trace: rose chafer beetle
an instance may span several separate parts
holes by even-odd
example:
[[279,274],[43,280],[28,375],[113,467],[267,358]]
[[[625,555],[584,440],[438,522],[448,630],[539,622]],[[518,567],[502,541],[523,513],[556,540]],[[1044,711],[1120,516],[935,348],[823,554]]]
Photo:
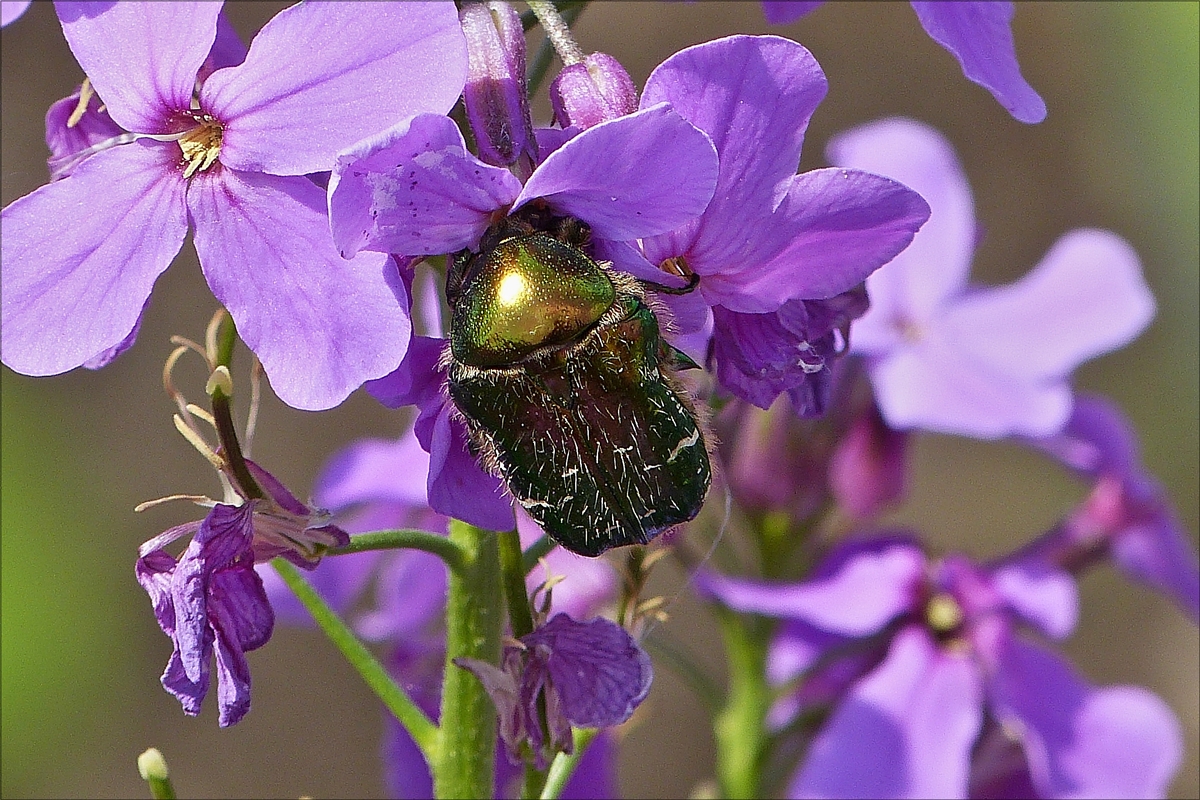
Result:
[[674,370],[697,365],[661,338],[658,322],[640,282],[593,260],[583,251],[587,231],[575,220],[557,220],[552,234],[511,218],[491,228],[477,253],[459,252],[447,278],[447,296],[452,309],[450,343],[443,355],[450,397],[466,420],[473,451],[552,538],[574,553],[594,557],[615,546],[646,543],[673,525],[692,519],[699,511],[712,480],[708,444],[691,399]]

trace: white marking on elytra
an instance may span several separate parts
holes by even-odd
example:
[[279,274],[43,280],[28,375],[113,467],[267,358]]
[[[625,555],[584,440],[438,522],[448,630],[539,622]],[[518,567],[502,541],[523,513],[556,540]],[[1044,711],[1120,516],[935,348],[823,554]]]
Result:
[[699,430],[693,430],[692,434],[680,441],[670,453],[667,460],[668,463],[673,462],[680,453],[685,449],[695,445],[699,439]]

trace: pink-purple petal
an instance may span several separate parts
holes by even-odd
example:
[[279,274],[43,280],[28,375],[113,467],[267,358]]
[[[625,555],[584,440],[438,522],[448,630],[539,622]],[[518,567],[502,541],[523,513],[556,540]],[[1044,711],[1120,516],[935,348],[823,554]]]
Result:
[[1065,661],[1036,645],[1011,637],[1002,651],[990,689],[993,707],[1002,724],[1020,735],[1034,785],[1043,797],[1163,797],[1182,758],[1182,730],[1174,714],[1160,698],[1141,688],[1127,686],[1098,689],[1085,682]]
[[216,21],[222,5],[218,2],[117,3],[59,2],[55,4],[68,44],[114,121],[126,130],[137,133],[167,133],[173,116],[188,111],[198,72],[209,53],[216,36]]
[[966,284],[975,245],[975,222],[971,191],[951,144],[936,129],[908,119],[892,118],[864,125],[836,136],[826,148],[831,163],[888,177],[919,193],[930,206],[930,217],[908,247],[889,264],[871,275],[867,284],[873,308],[855,325],[855,336],[864,341],[873,334],[867,329],[882,326],[891,327],[896,319],[926,320],[944,300],[958,293]]
[[336,246],[346,258],[364,249],[415,256],[448,253],[476,245],[491,222],[492,213],[512,203],[521,191],[520,181],[506,169],[487,165],[469,153],[455,122],[443,116],[422,113],[358,144],[337,156],[328,188],[331,225]]
[[328,235],[324,193],[305,177],[280,177],[225,169],[193,177],[187,201],[196,228],[194,240],[209,286],[234,318],[240,336],[261,360],[275,392],[288,405],[309,411],[334,407],[365,381],[386,375],[402,361],[411,335],[407,297],[394,262],[383,254],[363,254],[348,262],[340,257]]
[[913,798],[965,796],[971,749],[983,721],[981,677],[968,655],[941,650],[922,629],[910,626],[897,635],[884,662],[851,689],[813,742],[806,761],[791,784],[789,797],[866,797]]
[[697,573],[696,582],[697,590],[706,596],[716,598],[733,610],[801,620],[829,633],[856,636],[867,635],[879,630],[893,618],[912,609],[925,563],[924,555],[910,545],[895,545],[876,552],[862,552],[846,562],[832,575],[798,584],[773,584],[727,577],[705,572]]
[[593,126],[556,149],[535,171],[512,206],[516,209],[535,198],[544,198],[557,212],[584,220],[598,237],[622,241],[665,233],[700,215],[713,196],[719,164],[710,138],[664,104]]
[[919,195],[893,180],[860,171],[834,168],[810,171],[794,177],[782,202],[761,230],[761,237],[778,239],[777,256],[734,275],[718,276],[706,282],[705,297],[734,311],[757,313],[772,310],[789,299],[827,299],[854,287],[905,249],[929,215],[929,207]]
[[992,573],[992,586],[1021,617],[1050,637],[1058,640],[1065,639],[1074,629],[1078,619],[1079,607],[1078,591],[1074,579],[1067,573],[1038,561],[1018,561],[1002,565]]
[[803,0],[764,0],[761,4],[765,18],[769,24],[786,24],[799,19],[825,3],[821,2],[807,2]]
[[946,312],[947,334],[980,361],[1001,372],[1028,379],[1065,377],[1084,361],[1127,344],[1148,325],[1155,311],[1154,299],[1144,281],[1137,256],[1128,243],[1111,232],[1100,230],[1075,230],[1060,238],[1035,269],[1016,283],[968,294]]
[[1069,418],[1072,400],[1070,388],[1066,382],[1035,383],[988,369],[959,348],[955,342],[933,332],[920,342],[879,359],[871,365],[871,378],[877,402],[888,425],[897,429],[920,429],[951,434],[991,439],[1018,434],[1045,435],[1059,429]]
[[0,4],[0,27],[6,26],[21,16],[27,9],[32,0],[3,0]]
[[67,124],[77,109],[80,97],[80,90],[51,105],[46,114],[46,142],[51,154],[47,161],[52,180],[58,180],[70,174],[91,147],[119,136],[125,132],[111,118],[96,95],[90,96],[84,112],[72,126]]
[[326,465],[316,480],[314,495],[316,501],[328,508],[344,508],[359,503],[377,501],[395,502],[424,505],[426,501],[426,477],[428,473],[429,457],[411,432],[397,440],[367,439],[357,441],[335,455]]
[[804,134],[811,115],[825,94],[828,86],[820,66],[805,48],[787,39],[770,36],[732,36],[685,49],[667,59],[648,77],[641,103],[643,109],[664,102],[711,138],[721,162],[716,190],[702,220],[657,245],[667,256],[688,252],[690,265],[700,275],[739,269],[774,255],[760,239],[763,221],[772,212],[788,188],[785,182],[796,173]]
[[80,163],[72,177],[46,185],[10,204],[2,211],[0,317],[3,362],[18,373],[51,376],[77,367],[123,342],[135,327],[154,282],[180,250],[187,231],[184,182],[175,167],[177,149],[172,145],[138,142],[100,153]]
[[498,531],[513,530],[515,523],[511,501],[500,480],[484,471],[479,465],[477,459],[468,451],[465,425],[447,404],[440,409],[434,425],[431,444],[428,493],[430,507],[441,514],[462,520],[478,527]]
[[233,168],[296,176],[331,169],[336,153],[408,116],[425,112],[445,114],[461,92],[466,78],[465,42],[454,6],[449,3],[299,3],[278,13],[256,36],[242,65],[213,74],[201,90],[201,106],[226,124],[220,160]]
[[911,2],[922,26],[931,38],[956,57],[968,79],[984,87],[1020,122],[1037,123],[1045,119],[1047,112],[1045,102],[1023,77],[1017,61],[1011,27],[1014,10],[1012,2]]

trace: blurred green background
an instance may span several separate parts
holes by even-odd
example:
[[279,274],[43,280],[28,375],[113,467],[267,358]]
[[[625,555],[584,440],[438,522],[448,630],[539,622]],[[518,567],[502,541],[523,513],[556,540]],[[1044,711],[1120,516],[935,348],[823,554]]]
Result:
[[[380,713],[366,690],[316,633],[279,627],[270,645],[252,654],[254,710],[236,729],[219,731],[212,701],[198,719],[186,718],[157,681],[170,650],[132,573],[138,544],[170,526],[195,517],[195,509],[176,504],[133,515],[136,503],[171,493],[217,493],[210,469],[174,431],[159,378],[172,333],[199,338],[215,306],[189,246],[158,284],[136,347],[103,371],[34,379],[2,371],[2,796],[146,796],[135,767],[136,755],[151,744],[164,750],[182,796],[380,796]],[[971,182],[986,238],[976,258],[974,278],[991,284],[1012,281],[1032,267],[1063,232],[1082,225],[1110,228],[1133,242],[1160,307],[1154,326],[1130,347],[1081,368],[1076,386],[1110,395],[1122,404],[1142,434],[1147,465],[1164,481],[1193,536],[1198,524],[1198,281],[1200,249],[1198,4],[1018,4],[1014,27],[1022,69],[1050,107],[1048,121],[1031,127],[1013,121],[986,92],[965,80],[951,57],[926,37],[907,4],[831,3],[790,27],[768,28],[756,3],[604,3],[588,8],[576,29],[584,50],[609,52],[625,62],[639,87],[656,64],[681,47],[730,33],[778,33],[810,48],[827,72],[831,90],[810,125],[802,169],[823,166],[823,145],[837,131],[887,115],[905,114],[940,127],[956,145]],[[982,556],[999,553],[1048,527],[1082,496],[1083,489],[1053,465],[1016,446],[924,437],[917,446],[913,500],[897,519],[919,526],[934,541]],[[1187,756],[1171,790],[1175,797],[1200,797],[1197,629],[1163,599],[1135,589],[1104,568],[1083,579],[1082,625],[1064,649],[1092,682],[1144,684],[1166,698],[1183,722]],[[0,35],[1,201],[7,204],[46,182],[43,116],[50,103],[70,93],[81,79],[49,3],[38,3]],[[661,664],[654,692],[624,741],[622,786],[628,796],[683,796],[711,773],[712,747],[702,709]],[[358,394],[332,413],[306,414],[266,399],[254,456],[301,494],[328,453],[357,435],[397,435],[402,418]],[[710,620],[681,594],[669,624],[720,670],[720,649]],[[237,3],[229,9],[235,25],[246,39],[284,3]],[[187,363],[179,379],[192,398],[200,398],[204,375]]]

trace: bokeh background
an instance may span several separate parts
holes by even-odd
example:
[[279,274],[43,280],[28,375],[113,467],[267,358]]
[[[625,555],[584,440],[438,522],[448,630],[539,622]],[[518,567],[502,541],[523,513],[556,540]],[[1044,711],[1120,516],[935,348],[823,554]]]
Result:
[[[4,797],[146,796],[135,767],[136,755],[151,744],[165,751],[181,796],[379,797],[381,712],[357,678],[317,633],[278,626],[273,642],[250,656],[255,688],[253,712],[233,730],[220,731],[212,702],[198,719],[187,718],[157,681],[170,650],[132,573],[138,543],[196,514],[180,504],[133,515],[136,503],[171,493],[216,493],[211,470],[174,431],[159,378],[172,333],[199,338],[215,306],[189,245],[157,285],[136,347],[105,369],[34,380],[2,368],[2,784]],[[786,34],[811,49],[829,75],[830,91],[810,125],[802,169],[824,166],[822,147],[839,130],[888,115],[905,114],[939,127],[954,141],[968,174],[985,234],[973,277],[990,284],[1012,281],[1032,267],[1063,232],[1082,225],[1113,229],[1134,243],[1160,307],[1154,325],[1128,348],[1082,367],[1076,386],[1110,395],[1122,404],[1142,434],[1146,463],[1165,483],[1193,537],[1198,524],[1198,196],[1198,4],[1018,4],[1014,27],[1021,68],[1050,107],[1047,121],[1034,127],[1017,123],[983,90],[965,80],[953,58],[927,38],[907,4],[831,3],[789,27],[767,27],[757,3],[600,3],[588,7],[576,29],[584,50],[615,54],[640,86],[654,66],[679,48],[733,32]],[[926,436],[916,445],[912,501],[896,519],[917,526],[938,544],[989,557],[1047,528],[1083,495],[1083,488],[1054,465],[1017,446]],[[1093,682],[1144,684],[1168,700],[1184,724],[1187,756],[1171,794],[1198,797],[1198,630],[1163,599],[1132,588],[1110,569],[1083,578],[1082,625],[1064,649]],[[2,201],[5,205],[47,181],[42,117],[50,103],[70,93],[82,79],[49,3],[38,3],[1,33]],[[704,711],[662,664],[654,691],[624,739],[622,785],[626,796],[685,796],[712,771],[712,744]],[[398,435],[408,419],[357,394],[334,412],[297,412],[267,397],[254,454],[286,483],[304,493],[328,453],[358,435]],[[721,671],[720,645],[706,613],[680,593],[671,607],[670,629]],[[282,3],[236,3],[229,10],[235,26],[247,40]],[[190,364],[179,379],[199,399],[204,376]],[[664,591],[675,593],[680,577],[668,574]]]

